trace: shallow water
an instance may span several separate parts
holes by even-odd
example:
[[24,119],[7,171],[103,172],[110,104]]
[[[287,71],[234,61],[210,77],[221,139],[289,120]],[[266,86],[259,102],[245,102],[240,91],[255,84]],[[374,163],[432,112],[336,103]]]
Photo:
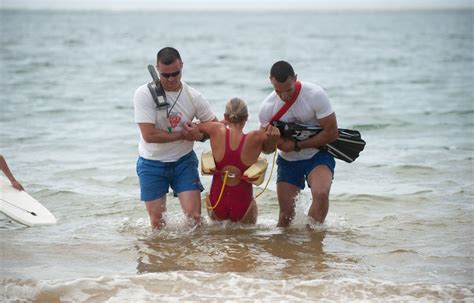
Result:
[[[2,301],[29,300],[40,302],[81,301],[95,302],[208,301],[411,301],[474,301],[473,264],[473,137],[473,11],[294,13],[290,14],[236,13],[84,12],[5,11],[1,12],[0,150],[21,183],[59,219],[56,226],[27,228],[0,216],[2,284],[0,294]],[[257,114],[260,101],[272,90],[266,74],[273,62],[284,58],[293,64],[300,79],[319,83],[326,88],[337,114],[339,127],[359,129],[368,143],[360,158],[352,164],[337,162],[328,218],[322,226],[310,223],[305,215],[311,202],[307,189],[299,196],[294,224],[288,229],[276,228],[278,211],[273,174],[269,187],[258,200],[259,218],[256,226],[209,222],[203,205],[203,227],[190,229],[175,198],[168,196],[168,226],[163,231],[151,231],[145,209],[138,197],[138,181],[135,174],[138,129],[133,120],[132,96],[136,87],[149,80],[145,65],[153,62],[157,50],[166,45],[176,45],[184,59],[184,80],[204,93],[220,117],[229,98],[238,95],[248,102],[250,110],[249,130],[258,127]],[[208,143],[196,143],[198,153],[208,148]],[[204,187],[209,188],[211,178],[203,176]]]

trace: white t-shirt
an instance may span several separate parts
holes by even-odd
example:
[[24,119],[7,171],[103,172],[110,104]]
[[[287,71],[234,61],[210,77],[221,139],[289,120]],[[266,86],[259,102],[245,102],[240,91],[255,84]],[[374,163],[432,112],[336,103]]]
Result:
[[[213,120],[216,116],[210,109],[208,101],[204,98],[202,94],[182,81],[183,88],[181,94],[178,92],[166,92],[167,102],[171,105],[167,108],[157,109],[156,105],[146,84],[137,88],[134,95],[134,114],[136,123],[151,123],[155,125],[155,128],[165,131],[169,131],[168,126],[172,132],[182,131],[185,123],[196,118],[201,121],[208,121]],[[181,140],[165,143],[146,143],[140,131],[139,154],[143,158],[151,160],[158,160],[164,162],[173,162],[192,151],[194,143],[193,141]],[[169,120],[166,115],[169,110]],[[178,98],[177,102],[175,103],[176,98]]]
[[[319,126],[318,120],[326,117],[330,115],[334,112],[331,105],[328,97],[325,91],[319,86],[315,84],[301,81],[302,87],[296,101],[279,120],[285,122],[292,122],[305,124]],[[259,118],[261,127],[265,127],[285,103],[280,98],[274,90],[270,95],[267,96],[261,105],[259,113]],[[306,148],[298,152],[286,152],[280,151],[281,157],[289,161],[304,160],[313,157],[319,150],[315,148]]]

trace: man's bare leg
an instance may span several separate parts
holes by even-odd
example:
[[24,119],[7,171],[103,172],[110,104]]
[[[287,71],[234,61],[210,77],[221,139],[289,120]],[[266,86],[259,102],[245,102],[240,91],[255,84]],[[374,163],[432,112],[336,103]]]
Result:
[[151,225],[153,229],[159,229],[165,226],[166,224],[165,219],[164,221],[163,215],[166,211],[166,195],[164,195],[164,196],[158,199],[144,202],[149,215]]
[[179,193],[178,194],[179,201],[184,214],[189,218],[190,218],[194,221],[194,225],[200,225],[201,221],[201,196],[199,190],[195,190],[191,191],[187,191]]
[[300,188],[296,186],[286,182],[277,182],[277,192],[279,205],[280,209],[279,216],[278,227],[286,227],[290,224],[293,219],[295,215],[295,197],[300,193]]
[[333,176],[331,170],[327,166],[323,165],[317,165],[311,172],[308,176],[308,182],[311,186],[312,198],[312,204],[308,212],[308,216],[312,217],[315,221],[319,223],[323,223],[327,215],[329,207],[329,195],[331,187],[332,181]]

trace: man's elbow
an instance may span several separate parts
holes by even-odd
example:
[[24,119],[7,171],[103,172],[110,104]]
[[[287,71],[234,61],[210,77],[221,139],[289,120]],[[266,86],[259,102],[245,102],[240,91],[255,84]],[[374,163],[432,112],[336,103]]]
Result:
[[142,137],[145,142],[148,143],[156,143],[154,142],[154,138],[153,135],[150,133],[145,133],[143,134],[142,132]]
[[275,148],[265,148],[267,149],[262,149],[262,152],[265,154],[270,154],[274,152],[275,150]]

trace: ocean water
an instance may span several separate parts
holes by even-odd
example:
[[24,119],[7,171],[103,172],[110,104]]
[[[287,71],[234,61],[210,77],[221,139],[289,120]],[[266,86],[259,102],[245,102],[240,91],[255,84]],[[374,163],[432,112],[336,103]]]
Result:
[[[237,301],[241,302],[374,301],[474,301],[474,271],[473,208],[474,192],[473,11],[241,13],[235,12],[196,12],[16,11],[0,10],[0,153],[5,156],[13,172],[30,194],[43,203],[59,219],[56,226],[27,228],[0,214],[0,301],[77,302]],[[174,197],[168,197],[168,226],[162,231],[151,231],[144,205],[138,200],[139,189],[135,169],[139,128],[134,124],[132,99],[135,88],[150,80],[145,66],[154,63],[157,50],[169,45],[179,48],[184,62],[183,79],[204,93],[219,117],[227,100],[237,95],[248,102],[250,114],[247,130],[258,128],[258,105],[271,90],[268,78],[270,65],[281,58],[292,63],[300,80],[316,82],[327,89],[341,127],[359,129],[368,144],[358,160],[351,164],[338,161],[330,199],[329,215],[324,225],[309,224],[305,215],[312,200],[307,189],[298,197],[296,218],[290,228],[276,228],[278,208],[274,170],[267,190],[258,198],[259,216],[256,226],[210,222],[203,206],[203,227],[189,228]],[[209,147],[208,142],[194,145],[198,154]],[[207,189],[211,178],[201,178]]]

